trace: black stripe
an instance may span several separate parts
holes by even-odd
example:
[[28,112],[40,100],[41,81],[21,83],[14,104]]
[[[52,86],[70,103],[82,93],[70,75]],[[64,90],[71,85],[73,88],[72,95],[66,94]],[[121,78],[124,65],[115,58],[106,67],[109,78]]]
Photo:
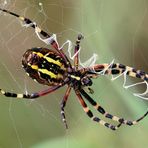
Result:
[[132,67],[132,72],[137,73],[137,70],[133,68]]
[[133,125],[132,121],[127,121],[127,123],[126,124],[130,126]]
[[93,115],[91,111],[89,110],[87,113],[87,114],[91,119],[93,116]]
[[119,74],[120,72],[120,70],[116,69],[112,69],[111,72],[113,74]]
[[126,66],[121,64],[119,64],[119,68],[126,69]]
[[[87,98],[87,102],[88,100],[90,104],[94,106],[98,105],[97,104],[86,92],[82,89],[80,91],[82,95],[83,95],[86,100]],[[105,110],[100,106],[99,105],[97,109],[100,113],[105,114]]]
[[85,98],[86,99],[90,102],[88,103],[90,103],[94,106],[98,104],[85,92],[82,88],[80,91],[81,93]]
[[127,69],[122,69],[121,73],[124,73],[126,70]]
[[109,123],[105,123],[104,125],[109,128],[110,126],[110,124]]
[[36,70],[31,68],[31,67],[27,65],[26,64],[24,68],[25,70],[28,74],[35,74],[36,72]]
[[[113,125],[112,124],[109,128],[113,130],[116,130],[115,126]],[[121,125],[117,126],[120,127],[120,126]]]
[[114,116],[110,114],[106,114],[105,118],[106,117],[112,119],[113,117]]
[[61,67],[51,62],[48,62],[45,58],[41,58],[39,63],[38,66],[40,69],[47,69],[47,70],[52,72],[56,75],[59,74],[63,74],[66,72],[62,69],[61,68]]
[[[24,18],[25,23],[27,24],[31,24],[32,22],[30,19],[26,18]],[[35,27],[34,25],[33,29]]]
[[8,92],[7,93],[6,91],[4,95],[8,97],[17,97],[17,94]]
[[100,105],[97,110],[101,113],[104,114],[105,114],[105,111]]
[[100,120],[98,117],[94,117],[93,120],[97,122],[101,121]]
[[127,71],[126,75],[129,75],[130,71]]
[[8,13],[14,16],[19,17],[19,15],[17,14],[4,9],[2,9],[0,8],[1,11]]
[[136,72],[136,77],[139,78],[141,78],[141,75],[137,73]]
[[139,73],[141,76],[147,74],[145,72],[141,71]]
[[45,32],[44,32],[42,29],[40,33],[43,35],[43,36],[48,38],[49,37],[51,36],[49,35]]
[[50,53],[46,56],[55,60],[59,60],[63,65],[65,62],[62,57],[54,53],[52,53],[48,52]]
[[48,80],[46,81],[51,81],[48,83],[53,82],[60,83],[64,80],[63,79],[59,79],[51,78],[51,76],[43,73],[42,72],[38,72],[40,73],[40,77],[43,79]]
[[121,117],[119,120],[120,123],[123,123],[124,121],[123,117],[122,119]]
[[113,63],[113,64],[108,67],[110,68],[116,68],[117,66],[117,64]]

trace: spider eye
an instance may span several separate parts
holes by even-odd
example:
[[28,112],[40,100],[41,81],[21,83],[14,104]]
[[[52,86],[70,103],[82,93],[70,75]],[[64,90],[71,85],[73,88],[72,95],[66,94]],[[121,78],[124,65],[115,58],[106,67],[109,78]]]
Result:
[[92,84],[92,80],[90,78],[86,77],[82,78],[81,81],[82,85],[87,86],[91,86]]

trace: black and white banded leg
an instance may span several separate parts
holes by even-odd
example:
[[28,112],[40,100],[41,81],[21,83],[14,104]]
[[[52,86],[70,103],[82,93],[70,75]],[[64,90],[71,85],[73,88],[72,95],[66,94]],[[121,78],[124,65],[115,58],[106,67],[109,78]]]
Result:
[[63,121],[66,128],[67,130],[68,128],[68,127],[67,123],[64,109],[66,105],[66,103],[68,99],[71,89],[71,88],[69,85],[64,96],[61,103],[61,113],[62,121]]
[[81,105],[82,105],[83,109],[90,119],[91,117],[91,120],[97,122],[102,125],[106,127],[111,129],[112,130],[117,130],[122,124],[122,122],[121,122],[116,126],[106,122],[103,120],[102,120],[99,118],[93,115],[92,111],[91,111],[83,99],[80,93],[78,92],[80,91],[76,91],[76,94]]
[[145,117],[148,115],[148,111],[142,116],[138,119],[133,121],[122,119],[124,118],[120,118],[109,113],[105,111],[103,107],[102,107],[95,101],[82,89],[80,91],[81,93],[84,97],[93,107],[107,118],[108,118],[123,124],[130,125],[128,126],[134,125],[138,123],[140,121]]

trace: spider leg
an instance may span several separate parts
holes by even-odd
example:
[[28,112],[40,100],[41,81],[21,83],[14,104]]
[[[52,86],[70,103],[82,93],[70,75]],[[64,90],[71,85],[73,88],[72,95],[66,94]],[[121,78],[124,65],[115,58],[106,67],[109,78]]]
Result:
[[90,68],[86,68],[85,71],[87,71],[93,69],[95,73],[96,72],[100,72],[100,73],[102,72],[103,74],[114,75],[118,74],[119,75],[124,73],[125,71],[125,74],[131,76],[131,77],[140,78],[140,79],[145,81],[148,82],[148,74],[140,70],[137,70],[131,67],[127,66],[117,63],[112,63],[114,64],[98,64]]
[[122,119],[124,118],[120,118],[109,113],[104,110],[104,108],[103,108],[95,101],[82,89],[80,91],[81,93],[93,107],[107,118],[111,119],[120,123],[121,123],[131,126],[131,125],[135,125],[136,124],[140,121],[147,115],[148,115],[148,111],[141,117],[138,119],[133,121]]
[[0,88],[0,93],[5,96],[8,97],[18,98],[33,99],[43,96],[55,91],[56,90],[64,85],[63,83],[63,85],[59,85],[51,87],[45,90],[39,92],[28,94],[19,94],[5,91],[1,89]]
[[94,121],[97,122],[102,125],[106,127],[111,129],[112,130],[116,130],[120,127],[122,123],[120,123],[116,126],[108,123],[93,115],[92,111],[90,110],[85,102],[82,97],[79,91],[75,91],[76,94],[78,98],[81,105],[82,105],[83,109],[85,112],[89,117],[90,118]]
[[44,41],[46,40],[45,44],[46,43],[47,44],[51,44],[51,45],[63,58],[67,64],[68,65],[71,67],[70,61],[68,59],[62,50],[59,49],[59,47],[58,43],[54,37],[53,37],[54,35],[53,34],[49,35],[48,33],[44,31],[40,28],[38,26],[36,23],[29,19],[24,17],[12,12],[5,9],[0,8],[0,11],[2,11],[9,14],[14,16],[18,18],[19,20],[23,22],[30,27],[31,27],[38,33],[36,34],[40,34],[45,38]]
[[[15,16],[16,17],[21,21],[23,21],[27,26],[28,24],[30,28],[31,27],[35,29],[36,28],[39,34],[40,33],[43,37],[48,38],[49,38],[53,35],[50,35],[44,31],[39,28],[34,22],[29,19],[19,15],[8,10],[0,8],[0,10],[11,15]],[[53,48],[58,49],[58,46],[54,40],[53,41],[51,44],[53,47]]]
[[63,121],[66,128],[67,130],[68,128],[68,127],[67,123],[64,109],[66,105],[66,103],[68,99],[71,89],[71,88],[69,85],[64,96],[61,103],[61,113],[62,121]]
[[80,43],[81,39],[85,38],[81,35],[83,34],[79,34],[77,38],[77,39],[74,51],[74,66],[77,71],[78,68],[79,62],[79,58],[78,55],[79,57]]

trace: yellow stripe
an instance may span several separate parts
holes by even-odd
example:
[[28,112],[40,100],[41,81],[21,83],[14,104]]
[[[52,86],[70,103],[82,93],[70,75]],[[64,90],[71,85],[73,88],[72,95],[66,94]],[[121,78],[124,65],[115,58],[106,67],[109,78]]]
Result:
[[[31,65],[29,62],[28,65],[29,66],[33,69],[38,70],[38,66],[36,65]],[[28,72],[27,75],[29,75]]]
[[38,52],[33,52],[33,53],[38,55],[40,57],[44,57],[44,55],[42,53]]
[[37,25],[36,28],[35,28],[38,33],[40,33],[42,31]]
[[56,75],[50,71],[49,71],[46,69],[38,69],[38,71],[48,75],[52,78],[57,78],[57,75]]
[[62,64],[59,60],[55,60],[49,57],[45,57],[47,56],[43,57],[49,62],[53,63],[59,66],[63,65]]
[[37,65],[28,65],[31,66],[32,69],[38,70],[38,71],[48,75],[52,78],[57,78],[57,75],[52,72],[47,70],[48,69],[39,69]]
[[23,21],[25,20],[25,18],[21,16],[19,16],[19,19]]
[[59,60],[55,60],[49,57],[43,55],[42,53],[38,52],[32,52],[38,55],[39,57],[43,57],[45,59],[49,62],[50,62],[59,66],[63,65],[62,64]]
[[72,75],[71,74],[71,78],[73,78],[77,80],[80,80],[80,77]]
[[38,70],[38,66],[36,65],[30,65],[32,69]]
[[3,94],[4,96],[5,92],[6,91],[2,90],[0,91],[2,95]]
[[23,94],[17,94],[17,98],[23,98]]

